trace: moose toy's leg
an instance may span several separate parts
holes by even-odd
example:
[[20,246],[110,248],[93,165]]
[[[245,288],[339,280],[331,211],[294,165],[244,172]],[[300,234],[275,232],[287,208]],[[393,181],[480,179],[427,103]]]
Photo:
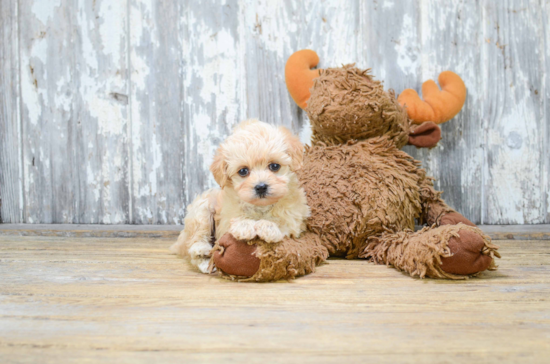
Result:
[[446,233],[442,235],[443,243],[450,254],[445,254],[440,256],[441,262],[437,268],[448,274],[457,275],[471,275],[495,267],[494,260],[494,256],[500,257],[497,251],[498,247],[491,243],[490,239],[485,235],[470,221],[447,205],[441,197],[441,192],[435,191],[431,180],[427,178],[423,180],[421,187],[421,196],[423,209],[421,220],[431,226],[435,226],[438,232],[452,232],[452,236],[448,236]]
[[327,259],[328,253],[317,234],[306,232],[296,239],[292,238],[285,238],[281,243],[267,243],[257,239],[250,242],[238,241],[230,234],[226,234],[219,239],[213,250],[212,263],[224,277],[246,281],[273,281],[283,279],[289,279],[308,274],[314,271],[315,267]]
[[476,225],[459,213],[450,208],[440,197],[440,193],[432,190],[434,188],[429,188],[433,191],[428,191],[424,190],[424,194],[427,198],[423,199],[423,213],[422,220],[429,225],[434,225],[438,226],[445,225],[455,225],[459,223],[475,227]]
[[[486,255],[486,248],[483,235],[479,229],[473,230],[467,230],[463,229],[458,231],[458,236],[451,239],[448,244],[452,256],[442,258],[441,269],[448,273],[457,274],[469,274],[479,272],[487,269],[492,265],[494,265],[492,256]],[[433,225],[441,227],[446,226],[455,226],[462,224],[473,227],[477,226],[457,212],[449,208],[441,199],[430,202],[426,207],[426,213],[425,220],[428,225]],[[493,250],[498,248],[495,245],[491,244]],[[499,255],[495,250],[494,255],[499,257]]]
[[494,256],[498,256],[497,247],[491,243],[489,238],[476,227],[459,223],[455,225],[445,225],[437,227],[428,227],[416,232],[410,230],[393,233],[384,233],[379,236],[369,238],[358,257],[369,259],[379,264],[391,265],[400,270],[408,272],[411,276],[422,277],[461,279],[488,269],[495,269]]

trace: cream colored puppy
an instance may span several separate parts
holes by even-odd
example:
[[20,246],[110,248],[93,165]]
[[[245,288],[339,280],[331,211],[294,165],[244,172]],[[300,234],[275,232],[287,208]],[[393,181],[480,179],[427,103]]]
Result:
[[269,243],[279,242],[285,237],[298,237],[305,229],[305,220],[310,215],[304,191],[300,186],[295,171],[301,167],[303,158],[303,147],[298,138],[292,135],[286,128],[273,126],[256,120],[250,120],[240,123],[218,149],[210,169],[220,188],[211,189],[202,194],[188,207],[183,229],[176,243],[170,247],[172,252],[189,258],[192,264],[198,267],[203,273],[207,273],[211,251],[214,242],[228,232],[240,240],[250,240],[257,237]]

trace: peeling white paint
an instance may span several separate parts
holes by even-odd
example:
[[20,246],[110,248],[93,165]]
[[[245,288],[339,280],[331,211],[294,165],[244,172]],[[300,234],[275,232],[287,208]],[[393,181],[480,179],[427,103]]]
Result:
[[[122,43],[125,39],[126,28],[120,22],[120,15],[126,12],[126,1],[107,1],[103,0],[101,3],[98,15],[102,22],[98,32],[100,33],[103,54],[117,57],[121,59],[125,58],[121,51],[123,48]],[[114,59],[115,63],[120,60]]]
[[402,32],[398,43],[395,43],[394,47],[397,54],[397,66],[401,69],[404,74],[413,74],[417,71],[421,60],[414,48],[418,39],[417,30],[417,26],[412,17],[408,14],[404,14],[401,31]]
[[48,0],[46,1],[40,0],[33,2],[32,7],[32,12],[37,19],[44,25],[46,25],[50,19],[54,19],[56,9],[60,7],[61,3],[61,0]]
[[[541,191],[538,187],[541,179],[538,158],[533,158],[539,149],[538,140],[538,130],[527,120],[535,120],[535,116],[531,108],[526,107],[529,103],[527,96],[510,111],[503,116],[499,123],[503,129],[490,131],[488,139],[489,152],[493,154],[494,163],[490,168],[490,175],[493,182],[489,197],[490,216],[496,219],[504,219],[522,224],[527,223],[544,223],[544,218],[542,211],[542,200]],[[521,145],[518,141],[509,142],[508,138],[511,134],[522,140]]]
[[22,97],[25,101],[25,108],[28,114],[28,120],[32,123],[30,124],[36,125],[41,114],[41,108],[39,100],[39,91],[35,88],[34,83],[34,79],[28,66],[26,69],[24,68],[21,73],[21,89]]
[[98,128],[99,133],[104,134],[111,134],[121,136],[124,134],[125,130],[126,121],[122,114],[120,107],[112,100],[107,100],[94,95],[88,104],[89,110],[91,116],[97,118]]
[[99,201],[100,191],[98,188],[99,181],[97,179],[98,176],[94,170],[92,170],[91,166],[89,163],[86,170],[87,174],[87,184],[91,191],[94,195],[96,201]]
[[303,126],[299,134],[300,141],[305,145],[311,145],[311,141],[312,133],[311,125],[309,120],[306,116],[305,121]]

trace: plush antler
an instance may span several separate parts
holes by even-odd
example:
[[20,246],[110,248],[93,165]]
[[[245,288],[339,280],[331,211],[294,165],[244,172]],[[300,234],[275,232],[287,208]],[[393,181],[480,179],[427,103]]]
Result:
[[456,74],[450,71],[444,71],[439,75],[438,80],[442,89],[441,91],[433,80],[429,80],[423,83],[422,88],[422,94],[425,101],[422,101],[415,90],[409,89],[404,90],[400,95],[398,100],[401,105],[406,105],[408,116],[417,124],[427,121],[432,121],[438,124],[444,123],[454,117],[461,109],[464,104],[466,97],[466,88],[462,79]]
[[285,79],[288,90],[295,102],[303,109],[307,106],[307,102],[310,97],[310,90],[313,85],[313,79],[320,76],[320,70],[310,70],[317,65],[319,61],[319,58],[315,51],[305,49],[296,52],[289,57],[285,67]]

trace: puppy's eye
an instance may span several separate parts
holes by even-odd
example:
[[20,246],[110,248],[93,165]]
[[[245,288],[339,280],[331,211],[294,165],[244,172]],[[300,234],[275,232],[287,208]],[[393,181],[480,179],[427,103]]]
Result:
[[270,165],[268,166],[271,171],[276,172],[281,168],[280,164],[274,163],[270,163],[272,164],[268,164]]
[[245,168],[240,169],[238,172],[239,176],[244,177],[248,176],[249,172],[249,169],[245,167]]

